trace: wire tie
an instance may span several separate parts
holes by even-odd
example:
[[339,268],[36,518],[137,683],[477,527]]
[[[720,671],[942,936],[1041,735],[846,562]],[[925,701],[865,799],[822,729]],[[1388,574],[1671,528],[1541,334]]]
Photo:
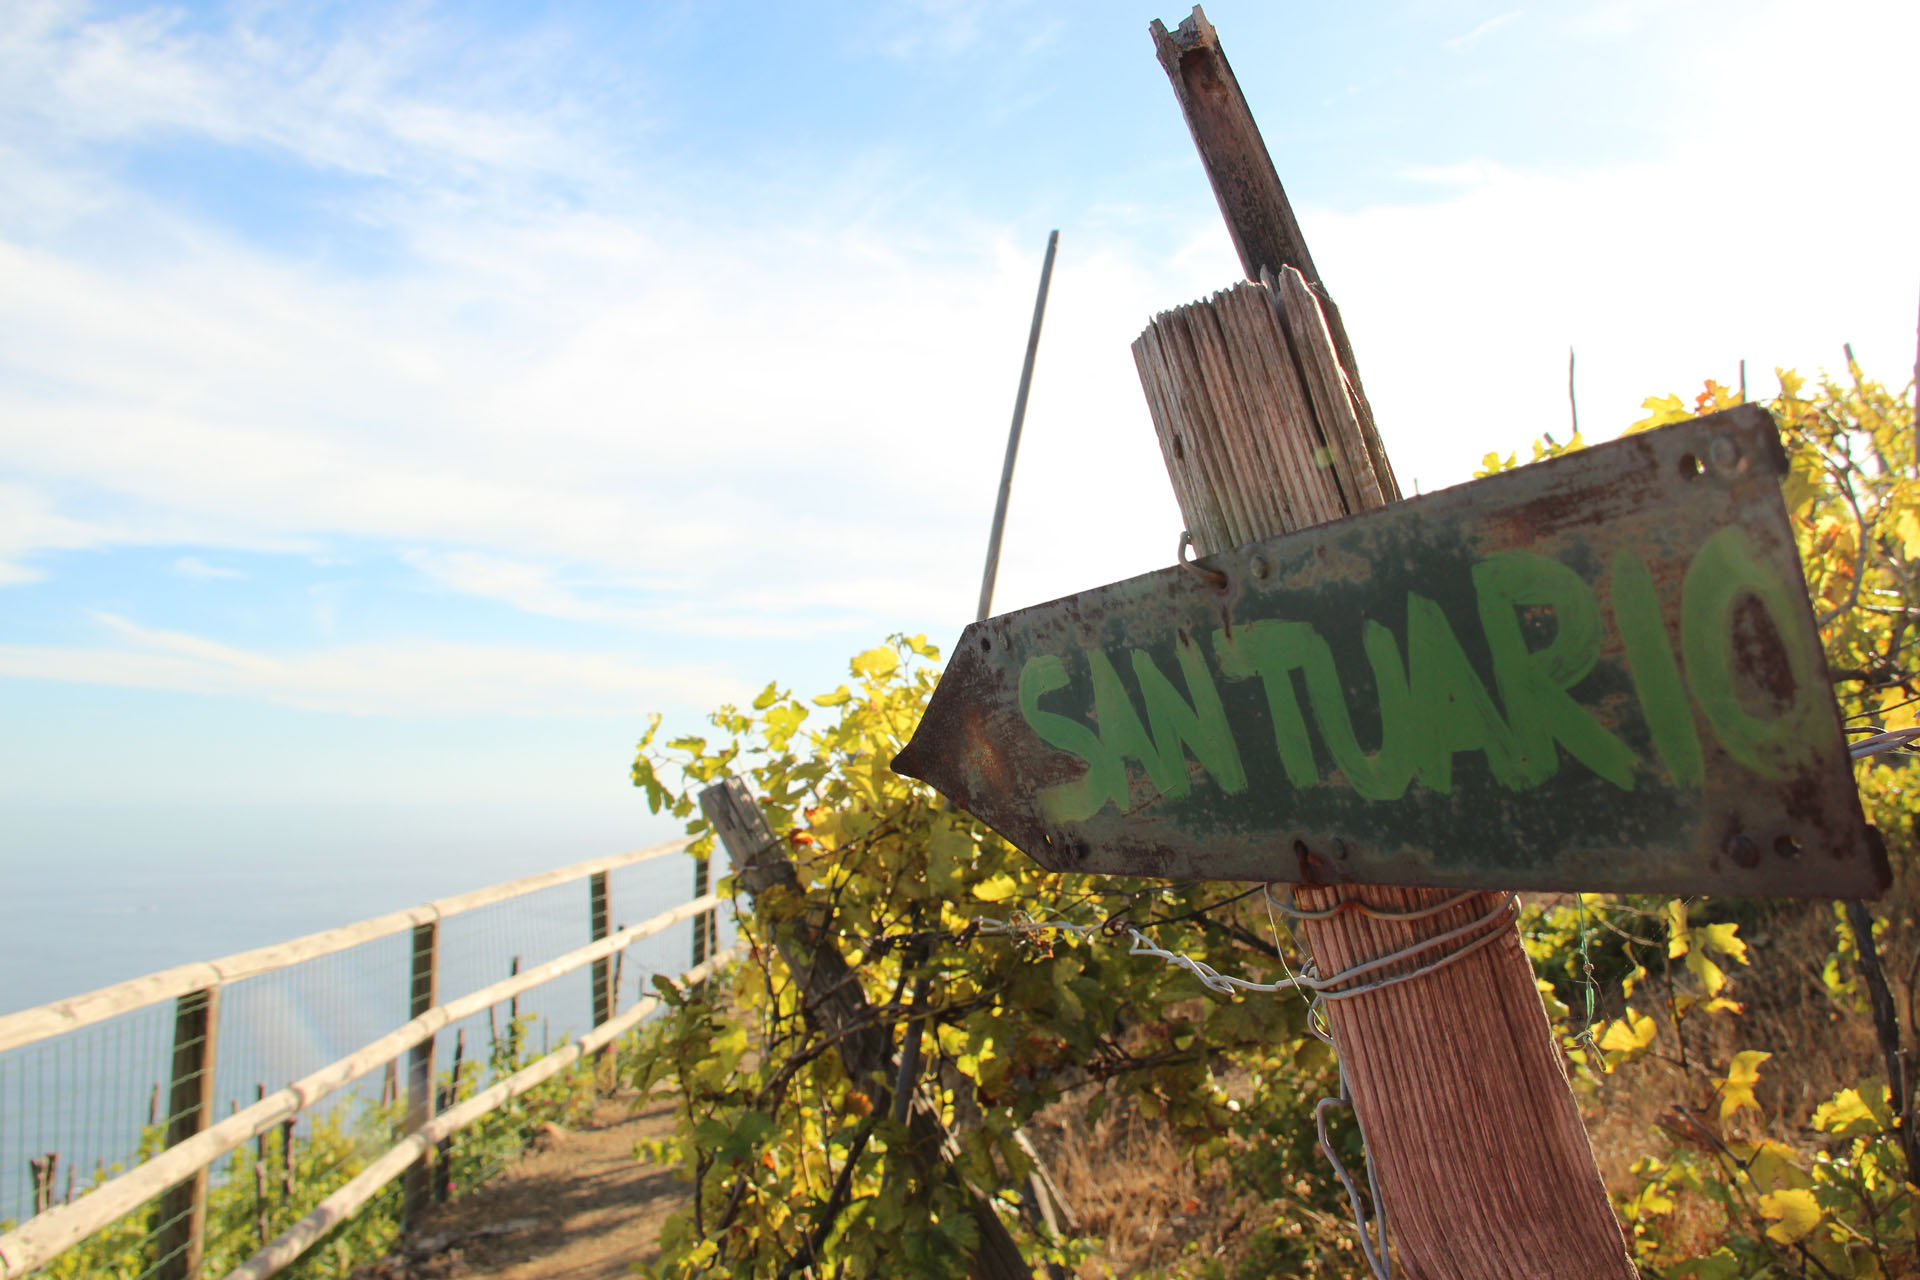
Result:
[[1217,593],[1226,591],[1229,580],[1224,572],[1203,568],[1187,558],[1187,552],[1193,541],[1190,531],[1182,530],[1177,551],[1177,562],[1180,566],[1200,580],[1212,591]]

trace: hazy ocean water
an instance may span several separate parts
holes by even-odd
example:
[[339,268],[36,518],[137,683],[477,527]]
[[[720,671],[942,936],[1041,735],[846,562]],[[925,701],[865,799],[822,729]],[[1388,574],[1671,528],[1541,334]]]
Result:
[[[598,811],[527,806],[0,806],[0,1014],[28,1008],[176,965],[279,942],[477,888],[673,838],[678,829],[635,805]],[[0,1219],[31,1208],[28,1159],[57,1148],[85,1186],[96,1161],[124,1159],[145,1122],[154,1083],[163,1080],[173,1012],[169,1003],[93,1032],[0,1056]],[[274,1090],[406,1021],[407,933],[293,971],[238,983],[223,994],[216,1114],[253,1100],[256,1083]],[[441,930],[441,995],[446,1000],[506,976],[512,955],[530,968],[587,942],[587,888],[583,880],[448,920]],[[690,897],[694,864],[675,854],[610,875],[611,923],[633,925]],[[584,970],[522,997],[534,1044],[587,1026],[589,977]],[[623,969],[623,1008],[645,989],[652,972],[678,972],[688,964],[692,926],[684,924],[630,948]],[[483,1014],[467,1027],[467,1060],[485,1060],[488,1023]],[[451,1065],[452,1032],[437,1041],[441,1070]],[[359,1089],[378,1092],[377,1070]]]

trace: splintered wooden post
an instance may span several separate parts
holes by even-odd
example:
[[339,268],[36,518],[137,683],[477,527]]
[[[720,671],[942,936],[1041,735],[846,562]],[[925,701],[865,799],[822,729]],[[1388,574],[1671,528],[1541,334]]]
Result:
[[1780,485],[1786,460],[1765,410],[1747,406],[1402,503],[1343,332],[1214,31],[1197,8],[1176,34],[1152,28],[1250,281],[1153,319],[1133,353],[1197,561],[967,627],[896,770],[926,780],[1052,870],[1292,882],[1317,972],[1329,983],[1328,1012],[1398,1260],[1417,1280],[1626,1279],[1635,1273],[1591,1152],[1505,889],[1873,896],[1888,883],[1887,860],[1864,823]]
[[[1328,1004],[1329,1016],[1401,1261],[1417,1277],[1632,1277],[1635,1272],[1597,1167],[1516,926],[1507,924],[1496,941],[1423,978]],[[1293,520],[1250,517],[1246,538],[1198,541],[1202,553],[1340,517],[1399,497],[1339,313],[1322,286],[1268,153],[1213,29],[1197,6],[1176,36],[1154,23],[1155,43],[1189,123],[1249,278],[1284,279],[1277,301],[1297,367],[1310,387],[1331,356],[1343,375],[1368,456],[1340,449],[1329,419],[1343,422],[1345,405],[1318,402],[1304,415],[1291,403],[1278,410],[1299,425],[1320,426],[1305,443],[1328,448],[1340,500],[1303,482],[1314,461],[1294,455],[1276,467],[1235,467],[1229,459],[1263,433],[1225,392],[1262,381],[1257,369],[1178,360],[1183,325],[1171,315],[1158,319],[1134,348],[1164,448],[1174,442],[1201,456],[1199,467],[1170,468],[1183,512],[1240,505],[1257,510],[1259,493],[1285,487],[1303,490]],[[1351,909],[1304,924],[1318,970],[1332,974],[1472,923],[1497,911],[1499,895],[1481,891],[1421,921],[1393,921]],[[1446,891],[1356,885],[1302,886],[1295,889],[1300,907],[1318,912],[1348,903],[1396,913],[1431,909],[1448,900]],[[1217,410],[1216,432],[1194,438],[1181,409],[1199,399]],[[1214,309],[1199,303],[1184,310],[1197,330]],[[1436,957],[1427,951],[1398,967],[1407,969]]]

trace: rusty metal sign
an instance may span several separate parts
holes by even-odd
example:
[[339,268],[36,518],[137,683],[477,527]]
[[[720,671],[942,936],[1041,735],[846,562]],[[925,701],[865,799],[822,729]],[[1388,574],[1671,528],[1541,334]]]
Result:
[[1840,897],[1875,897],[1889,882],[1884,851],[1864,820],[1779,484],[1786,459],[1766,411],[1746,405],[974,624],[965,630],[919,728],[892,767],[927,781],[1050,869],[1178,878],[1376,883],[1441,887]]

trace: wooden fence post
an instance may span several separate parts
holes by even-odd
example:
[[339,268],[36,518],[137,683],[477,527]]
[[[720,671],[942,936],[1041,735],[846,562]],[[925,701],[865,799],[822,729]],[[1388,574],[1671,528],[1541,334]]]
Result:
[[[412,954],[410,978],[410,1019],[419,1017],[438,1004],[438,920],[415,925],[412,932]],[[408,1052],[407,1110],[402,1128],[409,1134],[427,1123],[434,1113],[434,1073],[435,1037],[431,1034]],[[403,1179],[403,1222],[411,1228],[432,1202],[432,1184],[429,1155],[424,1156],[409,1169]]]
[[[592,1025],[597,1027],[610,1020],[614,1012],[612,1005],[614,997],[610,984],[611,958],[603,958],[592,962],[591,970]],[[608,936],[609,908],[607,875],[604,871],[589,875],[589,920],[591,941],[598,941]]]
[[[848,1076],[873,1092],[876,1102],[889,1091],[895,1078],[890,1032],[874,1015],[863,990],[824,922],[807,913],[782,920],[768,912],[760,915],[802,995],[802,1012],[810,1026],[836,1040],[838,1052]],[[734,777],[700,792],[701,808],[729,856],[738,887],[752,899],[757,914],[763,912],[769,898],[803,894],[795,870],[782,851],[744,782]],[[917,1179],[946,1178],[969,1192],[971,1216],[980,1238],[970,1262],[974,1280],[1032,1280],[1032,1274],[1007,1228],[988,1201],[968,1187],[944,1157],[950,1141],[940,1120],[924,1107],[914,1105],[908,1122],[909,1138],[905,1154]]]
[[[1422,1280],[1480,1280],[1546,1276],[1625,1280],[1636,1274],[1598,1172],[1516,928],[1508,926],[1499,941],[1425,977],[1326,1006],[1403,1267]],[[1157,317],[1133,348],[1171,477],[1198,551],[1204,554],[1333,519],[1398,497],[1338,314],[1318,278],[1269,156],[1211,26],[1197,7],[1175,35],[1154,22],[1154,37],[1250,279],[1263,280]],[[1366,913],[1431,908],[1452,894],[1384,886],[1298,886],[1300,906],[1329,914],[1303,923],[1320,972],[1332,974],[1486,916],[1501,895],[1478,893],[1415,924]]]
[[[220,989],[212,987],[187,993],[177,998],[165,1146],[176,1146],[202,1131],[212,1122]],[[153,1274],[156,1280],[194,1280],[200,1270],[203,1254],[208,1173],[205,1168],[166,1192],[159,1201],[156,1220],[158,1261]]]
[[[591,966],[591,1017],[593,1026],[598,1027],[615,1017],[618,994],[612,979],[613,963],[611,956],[593,962]],[[590,940],[597,941],[608,936],[610,919],[607,873],[603,871],[589,875],[589,914]],[[610,1087],[612,1081],[608,1075],[614,1060],[614,1046],[610,1044],[600,1051],[595,1060],[601,1087]]]
[[[711,952],[717,933],[717,923],[716,912],[709,910],[694,917],[691,957],[692,965],[696,967],[703,963]],[[711,870],[709,856],[698,856],[695,860],[693,891],[692,896],[696,900],[710,892]]]
[[[254,1183],[257,1233],[263,1247],[270,1239],[269,1230],[270,1217],[267,1198],[267,1178],[268,1146],[267,1131],[263,1128],[255,1140],[254,1165]],[[266,1093],[264,1082],[256,1082],[256,1102],[264,1100]]]

